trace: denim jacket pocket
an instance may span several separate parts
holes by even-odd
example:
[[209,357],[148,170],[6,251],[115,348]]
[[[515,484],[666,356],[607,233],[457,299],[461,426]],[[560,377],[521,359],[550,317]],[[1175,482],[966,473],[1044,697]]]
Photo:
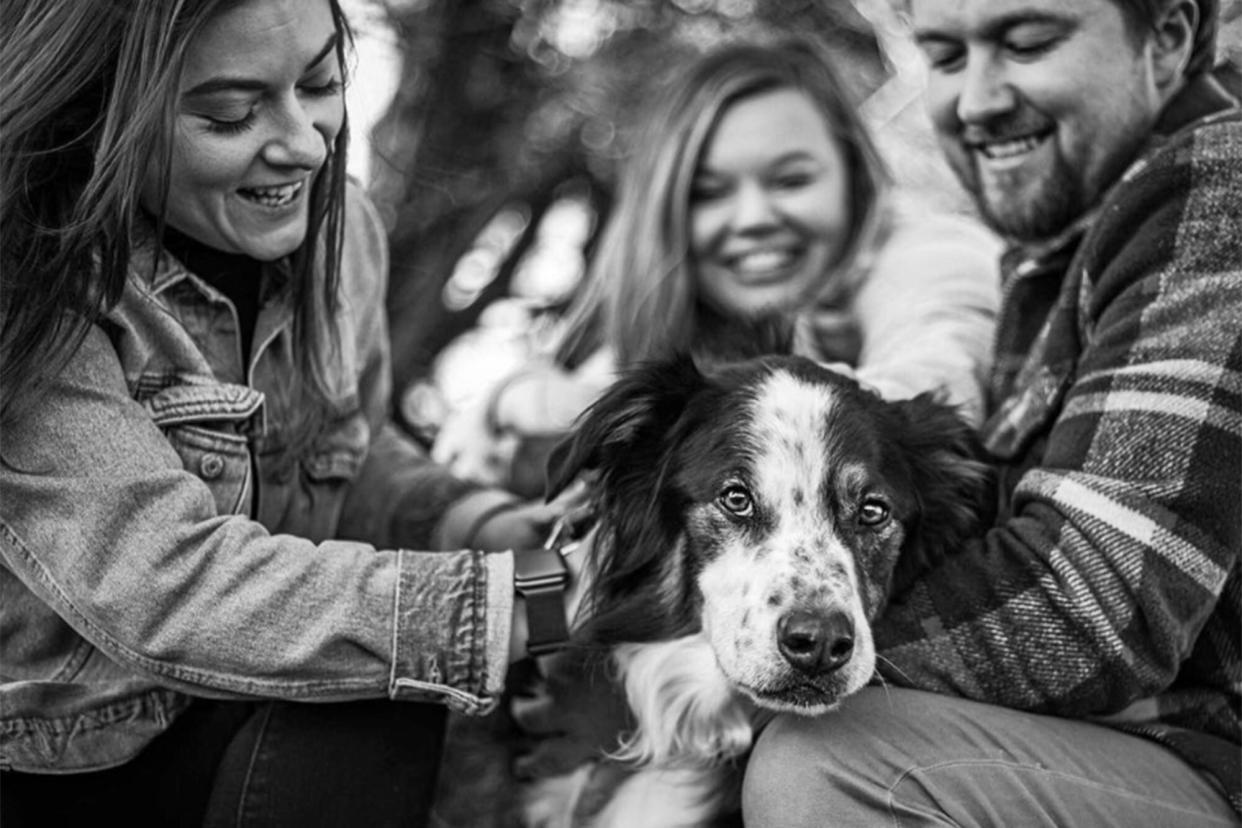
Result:
[[202,479],[212,492],[219,514],[248,514],[253,488],[251,452],[248,434],[250,421],[261,412],[264,398],[262,393],[248,387],[226,383],[175,385],[165,388],[143,401],[154,422],[163,432],[181,458],[184,468]]
[[257,441],[258,463],[261,484],[256,518],[273,532],[294,534],[315,542],[336,538],[339,520],[346,495],[364,463],[370,442],[370,429],[364,414],[356,405],[337,406],[339,411],[349,412],[330,421],[310,446],[294,458],[289,458],[288,436],[277,429],[266,434]]

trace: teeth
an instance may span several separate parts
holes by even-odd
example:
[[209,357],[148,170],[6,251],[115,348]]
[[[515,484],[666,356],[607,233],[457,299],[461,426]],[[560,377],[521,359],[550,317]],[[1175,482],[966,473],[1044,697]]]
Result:
[[764,250],[748,253],[738,257],[734,261],[735,270],[750,272],[764,272],[786,267],[795,260],[792,252],[780,250]]
[[984,144],[979,146],[980,151],[989,159],[1000,159],[1014,157],[1030,151],[1039,145],[1042,139],[1034,136],[1027,137],[1000,142]]
[[291,184],[273,187],[244,188],[239,191],[242,195],[250,200],[255,201],[265,206],[279,206],[291,202],[300,192],[303,185],[302,181]]

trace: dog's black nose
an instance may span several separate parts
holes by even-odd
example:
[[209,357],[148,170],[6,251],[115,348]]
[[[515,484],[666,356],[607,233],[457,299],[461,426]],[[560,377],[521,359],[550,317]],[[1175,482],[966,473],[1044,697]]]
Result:
[[800,671],[809,675],[816,675],[833,671],[847,663],[852,656],[854,631],[851,619],[844,611],[836,610],[823,614],[802,610],[794,610],[781,617],[778,623],[778,648],[788,663]]

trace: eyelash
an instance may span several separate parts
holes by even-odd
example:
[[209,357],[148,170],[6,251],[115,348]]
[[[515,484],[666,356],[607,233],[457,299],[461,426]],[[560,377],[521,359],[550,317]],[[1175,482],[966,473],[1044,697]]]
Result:
[[255,112],[252,110],[241,119],[233,121],[224,121],[211,118],[207,119],[208,130],[213,133],[227,135],[240,133],[250,128],[255,118]]
[[[256,116],[256,112],[252,109],[241,119],[230,121],[208,118],[208,130],[214,133],[225,135],[239,134],[252,126]],[[340,79],[334,78],[326,83],[317,86],[305,85],[299,87],[304,93],[315,98],[327,98],[336,96],[342,91],[344,84]]]
[[965,51],[961,49],[956,49],[940,54],[933,55],[928,53],[928,62],[930,67],[938,71],[945,72],[953,71],[954,66],[963,58]]
[[725,195],[726,191],[724,187],[716,185],[699,185],[691,188],[690,195],[690,199],[691,203],[705,203],[720,199]]
[[338,78],[332,78],[331,80],[318,86],[308,85],[301,87],[306,93],[314,97],[331,97],[337,95],[342,91],[344,84],[342,80]]
[[1020,58],[1026,58],[1035,57],[1050,51],[1058,42],[1054,39],[1025,44],[1010,43],[1005,46],[1010,52]]
[[782,174],[774,179],[773,184],[777,187],[783,189],[799,189],[812,183],[813,177],[810,173],[804,172]]

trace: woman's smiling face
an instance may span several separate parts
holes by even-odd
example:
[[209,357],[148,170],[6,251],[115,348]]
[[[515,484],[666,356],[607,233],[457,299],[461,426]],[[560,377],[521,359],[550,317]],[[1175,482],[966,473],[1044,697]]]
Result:
[[806,94],[793,88],[782,88],[742,98],[727,106],[707,141],[696,170],[690,202],[691,247],[700,295],[724,313],[743,317],[789,309],[813,295],[845,248],[851,225],[850,182],[842,151],[825,118]]
[[[167,224],[213,248],[269,262],[287,255],[299,247],[308,232],[310,189],[317,173],[321,170],[344,121],[342,74],[337,51],[339,36],[328,0],[248,0],[228,6],[210,20],[189,46],[179,92],[166,213]],[[162,169],[154,162],[148,167],[142,197],[143,206],[157,216],[160,211]]]

